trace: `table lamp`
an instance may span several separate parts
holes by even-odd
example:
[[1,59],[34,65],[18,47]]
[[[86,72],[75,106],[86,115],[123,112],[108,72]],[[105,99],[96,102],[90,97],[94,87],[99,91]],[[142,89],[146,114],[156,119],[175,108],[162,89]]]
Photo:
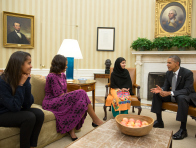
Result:
[[68,62],[68,68],[66,70],[66,75],[67,81],[69,81],[73,80],[74,68],[74,59],[83,59],[83,56],[82,56],[80,48],[77,40],[73,39],[64,39],[61,45],[57,54],[58,54],[62,55],[66,57]]

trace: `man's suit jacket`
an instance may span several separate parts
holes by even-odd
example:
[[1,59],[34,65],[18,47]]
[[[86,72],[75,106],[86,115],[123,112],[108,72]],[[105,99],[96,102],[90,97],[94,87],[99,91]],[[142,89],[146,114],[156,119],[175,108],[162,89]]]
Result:
[[19,37],[15,31],[14,31],[10,33],[9,32],[7,39],[7,43],[11,43],[22,44],[30,44],[28,40],[26,39],[25,35],[21,33],[21,38]]
[[[173,90],[174,96],[175,97],[179,95],[185,95],[189,96],[188,95],[195,92],[193,85],[194,80],[193,79],[193,75],[192,71],[189,70],[185,68],[181,67],[180,68],[178,75],[176,86],[176,88],[174,92]],[[165,91],[170,91],[172,86],[172,82],[173,72],[171,71],[167,71],[166,74],[166,78],[164,84],[162,88]]]

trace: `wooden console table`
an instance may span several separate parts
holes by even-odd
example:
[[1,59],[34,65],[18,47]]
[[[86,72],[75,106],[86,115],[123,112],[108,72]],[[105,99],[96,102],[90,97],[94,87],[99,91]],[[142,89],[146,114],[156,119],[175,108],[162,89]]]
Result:
[[94,80],[87,80],[86,83],[79,83],[79,82],[78,80],[74,80],[74,81],[67,82],[67,90],[68,92],[76,90],[81,89],[85,90],[87,92],[92,91],[92,96],[93,108],[95,112],[95,85],[96,81]]
[[94,80],[97,78],[108,78],[108,84],[109,82],[110,74],[96,73],[94,73]]

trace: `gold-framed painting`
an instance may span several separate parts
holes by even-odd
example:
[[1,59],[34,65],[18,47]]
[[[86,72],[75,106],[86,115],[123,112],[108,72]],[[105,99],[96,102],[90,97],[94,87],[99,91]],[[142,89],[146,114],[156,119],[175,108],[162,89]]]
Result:
[[192,7],[192,0],[156,0],[155,19],[155,38],[157,37],[161,37],[165,36],[169,37],[176,36],[188,35],[191,36],[191,27]]
[[33,15],[29,15],[16,13],[3,11],[3,45],[4,47],[23,48],[34,48],[34,17]]

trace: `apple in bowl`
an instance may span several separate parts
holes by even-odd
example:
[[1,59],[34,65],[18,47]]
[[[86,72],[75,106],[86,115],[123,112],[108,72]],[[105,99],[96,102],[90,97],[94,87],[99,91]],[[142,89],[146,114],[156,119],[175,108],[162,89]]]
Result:
[[121,122],[119,123],[122,124],[124,126],[135,128],[147,126],[148,124],[148,122],[146,121],[142,121],[138,119],[136,120],[133,118],[127,119],[129,118],[123,118]]

